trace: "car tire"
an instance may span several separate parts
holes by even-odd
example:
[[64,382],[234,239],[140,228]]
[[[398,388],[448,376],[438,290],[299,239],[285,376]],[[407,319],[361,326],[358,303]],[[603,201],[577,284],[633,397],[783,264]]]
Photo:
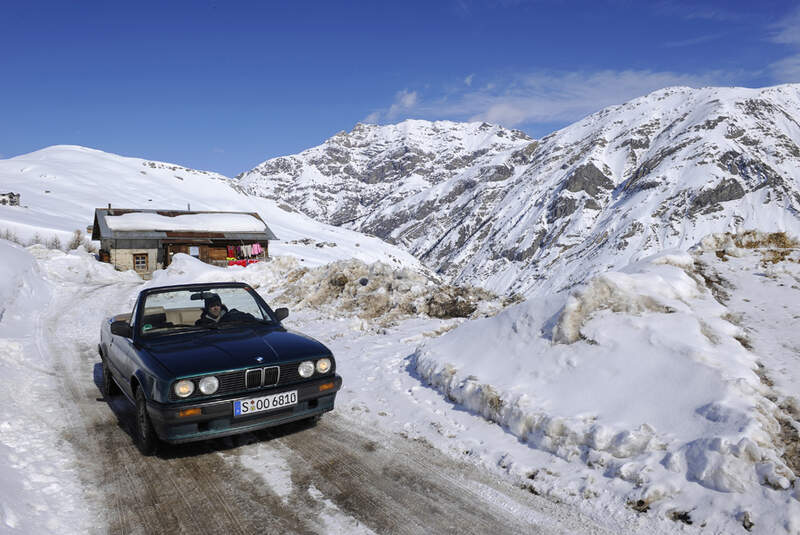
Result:
[[305,420],[306,423],[311,427],[316,426],[319,421],[321,420],[322,416],[322,414],[318,414],[310,417]]
[[111,372],[105,359],[101,359],[102,375],[102,393],[104,398],[108,399],[120,393],[119,387],[117,386],[112,377]]
[[135,397],[136,399],[136,444],[141,453],[146,456],[152,455],[156,450],[159,441],[147,411],[146,400],[141,388],[137,388]]

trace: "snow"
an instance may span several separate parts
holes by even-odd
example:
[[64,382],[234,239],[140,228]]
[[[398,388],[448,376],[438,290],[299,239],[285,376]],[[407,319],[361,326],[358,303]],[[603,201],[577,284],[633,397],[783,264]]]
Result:
[[[241,194],[223,176],[63,145],[0,162],[0,176],[11,191],[22,192],[22,207],[0,206],[0,229],[13,231],[22,242],[36,234],[66,238],[90,222],[94,208],[112,204],[182,210],[189,199],[194,209],[257,212],[282,240],[270,243],[271,260],[244,267],[212,267],[183,254],[145,283],[133,271],[117,272],[81,247],[71,252],[0,242],[0,532],[84,533],[90,528],[97,506],[76,467],[82,453],[66,438],[76,416],[52,399],[60,384],[53,370],[94,354],[102,316],[129,311],[140,289],[165,284],[235,280],[249,283],[273,305],[292,308],[286,325],[316,337],[333,349],[345,386],[337,398],[337,414],[415,440],[423,440],[459,459],[482,465],[532,491],[569,504],[623,532],[742,532],[745,517],[757,533],[800,533],[800,484],[797,479],[800,355],[800,253],[796,240],[758,233],[686,235],[653,242],[678,244],[645,257],[642,251],[592,259],[591,276],[559,292],[568,277],[555,271],[515,306],[476,289],[457,294],[407,253],[374,237],[315,222],[274,202]],[[86,331],[66,332],[46,328],[52,304],[77,302],[89,291],[105,296],[96,309],[82,311],[93,323]],[[296,491],[289,472],[257,449],[252,458],[225,458],[263,474],[265,487],[281,499]],[[795,217],[759,208],[756,200],[738,209],[768,230],[793,228]],[[321,496],[323,524],[332,532],[369,532]],[[440,298],[475,305],[466,318],[434,318],[430,304]],[[504,287],[514,282],[520,268],[512,264],[495,275]],[[631,207],[625,218],[647,218]],[[89,377],[82,387],[97,395]],[[64,359],[49,348],[66,348]]]
[[[689,511],[693,521],[733,530],[742,511],[749,511],[766,533],[776,533],[800,523],[796,481],[781,433],[787,417],[776,396],[790,400],[800,386],[800,364],[797,360],[798,336],[788,331],[800,300],[800,253],[795,246],[787,260],[769,265],[766,277],[761,274],[761,253],[737,248],[737,256],[721,263],[714,249],[689,252],[667,251],[624,268],[597,276],[569,296],[540,294],[491,318],[474,321],[420,346],[411,362],[419,375],[449,398],[497,423],[534,449],[546,451],[574,465],[577,475],[621,479],[624,498],[634,503],[642,499],[652,513],[665,517],[672,511]],[[717,300],[703,277],[715,278],[715,269],[737,297],[727,305]],[[757,373],[761,367],[775,372],[777,393]],[[716,245],[720,238],[709,237],[702,243]],[[741,342],[751,337],[753,352]],[[756,309],[749,305],[753,300],[764,304]]]
[[[93,222],[94,210],[106,206],[163,210],[227,211],[257,213],[280,240],[269,243],[269,254],[294,256],[300,261],[316,265],[343,258],[354,258],[370,263],[379,261],[398,267],[407,267],[419,271],[428,271],[410,254],[377,238],[319,223],[299,213],[285,211],[277,202],[244,194],[233,187],[230,179],[218,174],[184,168],[173,164],[124,157],[84,147],[61,145],[46,148],[32,153],[0,161],[0,180],[6,189],[21,194],[21,206],[0,205],[0,236],[7,234],[26,244],[37,238],[43,242],[57,236],[62,243],[68,243],[76,230],[83,231]],[[141,216],[130,218],[127,214],[121,221],[134,220]],[[249,216],[245,221],[260,223]]]
[[274,451],[268,453],[263,451],[258,451],[253,455],[243,456],[239,456],[238,460],[244,468],[250,469],[257,474],[269,474],[269,476],[261,478],[264,484],[267,486],[285,503],[291,494],[294,488],[292,483],[290,465],[286,458],[280,455],[276,455]]
[[355,519],[349,517],[341,512],[339,508],[330,500],[324,497],[323,493],[311,485],[308,490],[309,495],[323,504],[324,510],[319,516],[320,524],[320,529],[330,533],[344,533],[356,535],[375,535],[373,531],[363,525]]
[[106,222],[110,229],[123,231],[138,230],[155,230],[208,232],[257,232],[264,231],[266,227],[263,222],[248,214],[187,214],[172,216],[167,216],[154,213],[128,213],[117,216],[106,216]]
[[35,269],[35,263],[32,257],[22,248],[4,240],[0,240],[0,251],[3,261],[0,265],[0,280],[5,281],[0,288],[0,318],[1,320],[7,308],[12,305],[20,293],[27,288],[30,283],[31,271]]
[[[117,272],[81,249],[68,253],[1,242],[3,258],[14,258],[0,287],[8,307],[0,324],[0,363],[4,378],[45,399],[56,378],[30,370],[47,368],[46,340],[56,336],[31,326],[52,295],[68,301],[72,295],[118,286],[116,301],[103,304],[106,310],[124,312],[144,286],[217,280],[240,280],[251,283],[274,306],[291,306],[290,326],[324,340],[336,354],[338,371],[348,379],[337,401],[337,413],[431,444],[455,456],[485,465],[554,499],[567,502],[626,531],[668,533],[677,528],[672,516],[688,513],[693,522],[719,532],[740,529],[745,511],[762,533],[794,532],[800,521],[796,483],[785,462],[780,439],[780,405],[794,396],[800,383],[800,369],[794,356],[800,340],[786,325],[787,313],[796,316],[800,278],[797,249],[790,249],[784,262],[764,264],[770,253],[744,241],[712,235],[691,251],[671,250],[591,280],[570,295],[539,295],[490,317],[442,319],[397,311],[414,300],[416,283],[433,292],[435,288],[408,272],[342,260],[329,264],[309,257],[316,268],[303,268],[297,258],[287,256],[246,267],[210,267],[184,254],[146,283],[131,272]],[[6,528],[27,533],[39,521],[62,533],[80,533],[92,520],[73,461],[80,454],[58,436],[70,424],[59,420],[62,408],[41,415],[4,388],[0,424],[0,504]],[[372,288],[353,281],[369,295],[384,293],[389,283],[399,285],[389,294],[395,305],[377,308],[372,317],[360,318],[346,289],[321,299],[309,299],[334,276],[345,272],[352,278],[368,272]],[[264,475],[264,485],[281,498],[295,491],[285,462],[256,452],[250,457],[229,459]],[[333,505],[322,505],[321,521],[333,532],[367,531]],[[720,303],[706,284],[706,279],[718,281],[716,291],[735,286],[737,297]],[[777,372],[773,387],[767,387],[757,373],[760,365]],[[75,335],[87,348],[96,344],[98,333],[93,329]],[[645,503],[647,513],[637,513],[628,504]],[[722,262],[717,250],[737,252]]]
[[[244,174],[238,182],[244,189],[294,205],[316,219],[383,236],[403,246],[451,283],[470,283],[497,293],[530,294],[543,283],[557,289],[570,288],[611,268],[618,269],[668,248],[689,248],[707,234],[754,229],[800,234],[800,116],[800,84],[790,84],[771,88],[666,88],[618,106],[604,109],[537,141],[497,127],[472,123],[406,121],[399,125],[359,126],[298,154],[271,159]],[[574,173],[591,165],[606,178],[599,180]]]
[[68,426],[52,394],[58,387],[51,359],[46,351],[41,351],[41,338],[46,335],[35,328],[38,311],[46,308],[50,298],[50,286],[45,281],[36,259],[26,250],[0,239],[0,308],[2,315],[0,322],[0,375],[4,384],[0,391],[0,532],[29,533],[79,533],[88,531],[91,521],[82,510],[83,488],[71,461],[77,453],[68,449],[60,435]]

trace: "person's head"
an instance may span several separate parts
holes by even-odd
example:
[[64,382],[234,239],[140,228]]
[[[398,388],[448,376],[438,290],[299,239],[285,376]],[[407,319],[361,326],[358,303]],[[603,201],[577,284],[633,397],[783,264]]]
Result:
[[213,294],[205,299],[205,309],[206,313],[214,317],[219,316],[222,310],[222,305],[220,297],[215,294]]

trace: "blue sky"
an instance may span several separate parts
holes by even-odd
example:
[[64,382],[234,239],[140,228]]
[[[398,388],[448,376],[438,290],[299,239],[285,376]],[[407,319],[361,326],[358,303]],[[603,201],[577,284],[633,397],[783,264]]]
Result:
[[606,106],[620,103],[668,85],[761,87],[800,80],[800,2],[771,0],[711,2],[608,0],[583,1],[461,0],[389,2],[166,1],[160,2],[16,2],[4,1],[0,25],[0,158],[7,158],[56,144],[77,144],[124,155],[166,161],[234,176],[271,157],[300,152],[359,122],[394,123],[408,118],[488,121],[520,129],[537,138]]

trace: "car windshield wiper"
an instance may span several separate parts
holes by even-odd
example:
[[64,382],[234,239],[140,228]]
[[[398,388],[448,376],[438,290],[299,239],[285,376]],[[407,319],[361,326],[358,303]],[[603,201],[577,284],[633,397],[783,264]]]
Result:
[[265,325],[272,324],[272,322],[267,320],[262,320],[255,318],[245,318],[243,319],[238,319],[226,321],[222,321],[218,324],[220,327],[229,326],[254,325],[252,324],[261,325]]
[[244,325],[251,324],[255,322],[255,320],[243,319],[238,320],[223,321],[218,324],[219,327],[238,326]]
[[218,329],[218,325],[198,325],[194,326],[185,326],[174,328],[169,328],[165,330],[159,330],[158,332],[148,333],[148,335],[160,335],[165,336],[190,332],[200,331],[212,329]]

